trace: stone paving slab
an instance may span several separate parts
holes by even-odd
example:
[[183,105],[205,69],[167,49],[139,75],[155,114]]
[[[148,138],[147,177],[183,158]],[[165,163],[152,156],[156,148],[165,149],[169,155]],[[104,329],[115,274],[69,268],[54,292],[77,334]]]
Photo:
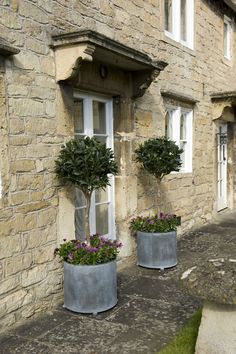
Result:
[[236,249],[236,213],[225,214],[223,219],[194,232],[190,232],[178,241],[178,266],[164,271],[143,268],[132,264],[118,273],[118,297],[119,301],[116,307],[97,316],[77,314],[64,309],[61,304],[52,311],[44,313],[5,333],[0,336],[0,354],[31,354],[45,353],[56,354],[60,353],[93,354],[117,353],[122,354],[155,354],[176,335],[186,322],[201,305],[201,300],[186,292],[179,280],[183,272],[207,258],[211,257],[234,256]]

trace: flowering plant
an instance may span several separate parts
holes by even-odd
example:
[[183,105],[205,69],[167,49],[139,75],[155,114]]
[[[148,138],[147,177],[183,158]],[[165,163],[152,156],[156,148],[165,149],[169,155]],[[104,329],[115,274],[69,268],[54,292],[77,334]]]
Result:
[[160,212],[159,217],[157,214],[151,217],[147,216],[139,216],[135,218],[132,219],[130,224],[130,228],[135,234],[137,231],[153,233],[161,232],[166,233],[164,232],[176,231],[178,225],[179,227],[180,223],[180,218],[173,214],[166,213]]
[[65,241],[60,247],[55,249],[54,254],[59,256],[62,260],[68,263],[76,265],[92,265],[104,263],[114,260],[116,258],[120,248],[123,247],[121,243],[115,240],[110,240],[97,234],[90,237],[90,246],[86,243],[79,240],[73,240]]

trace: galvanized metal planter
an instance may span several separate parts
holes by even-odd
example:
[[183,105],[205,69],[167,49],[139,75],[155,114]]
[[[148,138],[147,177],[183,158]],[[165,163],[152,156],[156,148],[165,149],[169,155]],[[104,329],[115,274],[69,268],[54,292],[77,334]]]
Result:
[[116,260],[110,262],[97,265],[74,265],[64,262],[64,307],[75,312],[84,313],[91,313],[96,314],[99,312],[105,311],[113,307],[117,304],[117,277]]
[[174,231],[163,233],[149,233],[138,231],[137,234],[137,259],[138,265],[149,268],[156,268],[163,269],[175,266],[177,263],[177,240],[176,231]]

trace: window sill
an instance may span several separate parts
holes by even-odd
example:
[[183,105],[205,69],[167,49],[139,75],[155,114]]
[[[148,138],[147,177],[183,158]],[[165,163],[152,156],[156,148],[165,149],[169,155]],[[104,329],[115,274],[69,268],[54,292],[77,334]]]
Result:
[[233,67],[233,62],[232,58],[223,57],[222,59],[222,63],[230,67]]
[[184,51],[192,56],[196,56],[195,50],[187,46],[182,43],[175,40],[170,37],[165,33],[163,33],[161,37],[160,42],[166,43]]

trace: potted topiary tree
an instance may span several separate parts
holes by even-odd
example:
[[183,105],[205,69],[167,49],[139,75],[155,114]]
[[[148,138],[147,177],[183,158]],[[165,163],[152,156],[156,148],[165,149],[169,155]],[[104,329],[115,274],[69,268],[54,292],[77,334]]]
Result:
[[[150,268],[158,268],[162,269],[172,267],[177,264],[177,252],[176,248],[177,238],[176,231],[181,219],[174,214],[162,213],[154,215],[149,217],[141,216],[132,219],[130,227],[133,232],[137,234],[137,255],[138,265]],[[149,173],[156,177],[159,187],[164,176],[168,175],[171,171],[179,171],[181,166],[181,154],[184,152],[172,141],[165,137],[160,137],[147,140],[135,150],[136,155],[136,161]]]
[[69,183],[82,191],[86,200],[86,237],[85,241],[73,239],[65,242],[55,250],[55,254],[58,254],[64,262],[64,307],[75,312],[88,313],[98,313],[109,309],[116,305],[117,301],[117,290],[116,259],[121,243],[115,241],[109,240],[102,236],[96,235],[90,235],[90,225],[89,218],[92,193],[96,190],[105,189],[109,182],[109,175],[117,173],[117,167],[112,150],[108,148],[102,143],[93,138],[85,137],[86,138],[73,139],[65,144],[62,148],[55,162],[55,173],[59,180],[64,184]]

